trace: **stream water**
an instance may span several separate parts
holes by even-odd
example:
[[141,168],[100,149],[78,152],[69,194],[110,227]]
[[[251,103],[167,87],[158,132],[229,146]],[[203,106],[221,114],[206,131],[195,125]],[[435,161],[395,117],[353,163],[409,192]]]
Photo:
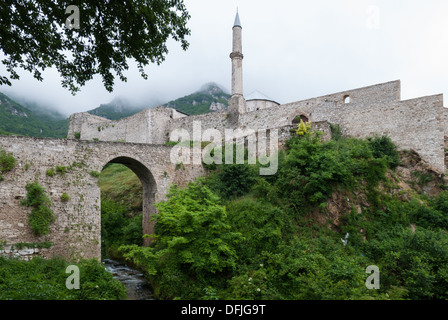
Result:
[[104,259],[103,261],[107,270],[117,279],[125,285],[128,291],[127,300],[156,300],[151,287],[144,277],[142,272],[135,270],[120,262],[115,261],[110,259]]

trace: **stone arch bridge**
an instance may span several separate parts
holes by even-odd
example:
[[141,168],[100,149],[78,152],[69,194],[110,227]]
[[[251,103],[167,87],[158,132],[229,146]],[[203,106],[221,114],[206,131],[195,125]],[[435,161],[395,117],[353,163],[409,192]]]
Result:
[[[17,161],[17,165],[12,171],[2,174],[4,180],[0,182],[0,247],[4,253],[21,253],[10,249],[20,247],[25,243],[32,249],[21,250],[26,254],[33,254],[38,251],[40,255],[48,257],[55,255],[62,256],[69,260],[76,260],[82,258],[101,258],[101,213],[100,190],[97,183],[98,178],[95,173],[100,172],[107,163],[120,163],[126,165],[139,177],[143,187],[143,234],[153,233],[153,224],[149,222],[150,216],[156,212],[153,203],[164,199],[165,195],[172,184],[183,186],[205,173],[202,165],[186,165],[180,166],[170,161],[171,146],[129,143],[90,141],[4,136],[0,138],[0,147],[13,154]],[[52,209],[57,219],[52,223],[49,235],[43,236],[34,236],[28,223],[28,216],[31,209],[20,204],[27,194],[26,185],[35,180],[45,188],[52,202]],[[45,242],[52,242],[51,248],[33,249],[31,248]],[[65,174],[58,173],[55,167],[66,167]],[[67,201],[62,201],[61,196],[64,192],[71,198]],[[52,176],[47,176],[46,171],[53,168],[56,173]]]

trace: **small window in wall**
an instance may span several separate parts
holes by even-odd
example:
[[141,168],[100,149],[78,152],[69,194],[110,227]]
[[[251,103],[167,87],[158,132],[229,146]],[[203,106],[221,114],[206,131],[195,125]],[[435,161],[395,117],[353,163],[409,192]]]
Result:
[[351,99],[349,95],[345,95],[347,96],[344,96],[344,102],[345,104],[349,104],[351,101]]

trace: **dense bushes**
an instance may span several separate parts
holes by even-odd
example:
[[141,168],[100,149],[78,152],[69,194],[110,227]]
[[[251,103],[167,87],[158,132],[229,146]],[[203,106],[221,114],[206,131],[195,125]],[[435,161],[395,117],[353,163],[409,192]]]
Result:
[[236,244],[241,240],[241,234],[232,231],[227,218],[225,207],[219,204],[219,198],[211,192],[209,188],[199,182],[190,184],[187,189],[171,188],[168,201],[157,204],[158,212],[155,246],[149,247],[127,246],[123,248],[128,258],[132,258],[134,262],[145,268],[154,277],[156,284],[155,289],[161,298],[172,298],[178,296],[180,291],[184,297],[193,298],[203,295],[202,290],[212,283],[219,283],[223,285],[222,280],[236,268],[237,262]]
[[111,257],[115,258],[120,256],[117,248],[122,245],[128,244],[143,245],[142,232],[142,214],[134,214],[127,205],[120,204],[108,199],[101,199],[101,239],[102,237],[101,249],[103,258],[107,257]]
[[108,272],[107,272],[102,264],[95,260],[83,260],[75,265],[79,267],[80,283],[80,289],[69,290],[66,286],[66,279],[71,275],[66,273],[66,268],[70,264],[62,259],[57,258],[49,259],[35,258],[28,262],[14,259],[7,259],[0,257],[0,300],[106,300],[124,299],[126,296],[126,288]]
[[368,139],[369,147],[372,151],[374,157],[379,158],[384,158],[392,169],[395,169],[400,163],[400,159],[398,151],[396,146],[389,137],[385,136],[370,138]]
[[[276,176],[258,176],[258,165],[217,165],[209,176],[194,183],[185,189],[172,188],[167,200],[158,204],[159,214],[157,218],[155,240],[151,247],[128,246],[124,248],[126,256],[146,269],[150,275],[157,294],[162,298],[201,299],[448,299],[448,226],[447,222],[448,194],[443,193],[434,198],[422,197],[407,202],[404,197],[387,193],[388,188],[396,182],[387,180],[387,172],[400,164],[396,148],[387,137],[377,137],[364,140],[339,137],[329,142],[322,142],[319,136],[306,133],[288,140],[286,151],[279,154],[279,169]],[[336,193],[355,200],[355,193],[362,201],[338,212],[340,223],[335,227],[330,219],[327,224],[310,219],[316,212],[324,218],[328,201]],[[366,289],[366,267],[376,265],[380,270],[380,290]],[[347,233],[348,241],[345,245],[341,240]]]
[[101,173],[95,172],[90,174],[98,177],[98,184],[101,189],[101,235],[102,241],[101,245],[103,258],[122,258],[117,248],[121,245],[130,244],[142,245],[143,241],[142,236],[142,186],[140,181],[134,173],[124,165],[111,163],[105,166]]

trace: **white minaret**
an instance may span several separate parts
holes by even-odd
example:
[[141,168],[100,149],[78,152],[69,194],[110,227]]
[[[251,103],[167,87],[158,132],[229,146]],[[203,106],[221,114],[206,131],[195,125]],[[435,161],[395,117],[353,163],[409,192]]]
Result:
[[233,28],[233,49],[231,54],[229,55],[232,60],[232,95],[243,95],[243,85],[242,62],[243,58],[242,49],[242,29],[239,16],[238,11],[237,11]]
[[233,50],[230,56],[232,63],[232,72],[231,97],[229,101],[229,112],[236,115],[247,112],[246,102],[243,96],[243,78],[242,63],[243,59],[242,46],[242,29],[238,11],[237,11],[233,28]]

